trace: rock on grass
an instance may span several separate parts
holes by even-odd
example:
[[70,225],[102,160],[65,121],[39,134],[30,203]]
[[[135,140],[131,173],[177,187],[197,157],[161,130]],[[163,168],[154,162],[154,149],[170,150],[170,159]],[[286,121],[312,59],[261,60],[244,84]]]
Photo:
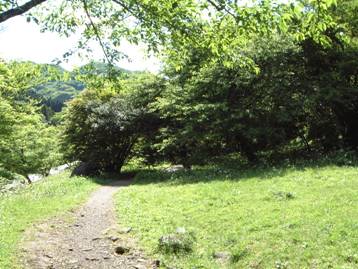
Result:
[[168,253],[178,254],[179,253],[187,253],[192,251],[195,238],[192,233],[190,233],[186,232],[184,228],[178,228],[175,233],[170,234],[161,236],[159,240],[158,248],[161,252]]

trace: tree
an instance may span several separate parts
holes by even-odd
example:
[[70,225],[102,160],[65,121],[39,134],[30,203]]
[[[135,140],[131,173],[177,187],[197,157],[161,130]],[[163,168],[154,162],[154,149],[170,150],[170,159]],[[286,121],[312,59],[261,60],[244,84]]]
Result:
[[339,44],[339,40],[332,39],[332,47],[326,47],[310,38],[298,42],[293,36],[278,35],[269,37],[250,35],[251,40],[243,47],[236,47],[236,54],[245,55],[254,62],[248,65],[233,61],[227,66],[218,61],[214,62],[210,60],[213,56],[207,48],[188,48],[189,59],[182,59],[184,68],[177,69],[170,58],[167,63],[166,74],[170,79],[170,84],[152,106],[156,108],[162,120],[161,127],[149,143],[156,160],[168,160],[188,166],[205,162],[211,157],[238,151],[254,164],[258,160],[258,154],[291,150],[299,150],[310,153],[314,150],[325,151],[335,150],[343,147],[356,148],[356,133],[357,67],[355,43],[345,43],[343,49]]
[[63,55],[68,56],[87,47],[91,40],[96,40],[103,49],[104,57],[108,62],[113,63],[125,55],[116,49],[124,38],[135,44],[143,41],[147,44],[149,49],[155,52],[161,50],[181,52],[170,56],[175,59],[176,65],[180,68],[180,60],[188,57],[185,53],[187,47],[208,48],[213,57],[211,59],[228,65],[237,60],[248,61],[244,55],[239,56],[234,54],[236,46],[244,46],[249,34],[271,35],[280,32],[294,34],[299,41],[311,36],[315,41],[328,44],[332,41],[325,33],[327,29],[335,28],[339,25],[333,18],[330,8],[336,5],[336,0],[306,1],[300,1],[289,4],[277,4],[273,1],[255,1],[251,6],[243,5],[237,1],[221,0],[180,0],[160,0],[154,1],[132,0],[84,0],[62,1],[57,5],[50,5],[44,0],[31,0],[22,5],[12,0],[5,0],[0,5],[0,23],[14,16],[20,15],[30,10],[34,12],[28,15],[28,19],[40,24],[43,30],[49,30],[68,36],[76,32],[82,35],[77,47]]
[[0,61],[0,156],[0,166],[4,169],[25,176],[30,183],[29,175],[33,173],[40,173],[45,174],[49,172],[50,168],[58,164],[62,155],[58,152],[58,140],[56,134],[58,133],[55,128],[47,126],[35,102],[28,96],[28,90],[37,82],[42,80],[40,76],[37,67],[27,63],[15,63],[6,64]]
[[54,127],[46,127],[37,113],[31,115],[28,110],[24,116],[17,112],[16,115],[17,120],[14,127],[13,126],[12,134],[2,138],[0,146],[1,166],[5,169],[21,175],[25,177],[31,183],[29,176],[31,174],[39,173],[47,176],[51,168],[60,164],[61,156],[59,149],[58,139],[56,135],[57,133]]
[[112,88],[108,87],[100,89],[88,89],[81,93],[79,97],[70,102],[65,114],[64,148],[67,153],[67,158],[72,161],[78,160],[87,164],[91,173],[110,172],[120,172],[122,166],[129,155],[141,131],[141,122],[143,121],[145,112],[144,108],[135,105],[131,100],[130,96],[118,92]]
[[[79,71],[89,89],[72,102],[66,114],[65,144],[71,161],[77,159],[90,164],[96,172],[107,171],[119,171],[131,151],[144,157],[149,162],[168,160],[189,167],[193,164],[201,164],[212,156],[234,152],[238,152],[254,163],[261,154],[297,149],[309,152],[314,150],[327,151],[343,147],[357,148],[356,136],[357,132],[357,41],[355,27],[356,7],[349,5],[350,1],[338,1],[330,0],[314,1],[308,0],[277,4],[272,1],[256,1],[251,5],[243,5],[233,1],[160,0],[156,1],[128,0],[76,0],[61,2],[57,7],[50,7],[41,14],[32,13],[30,20],[38,21],[43,30],[54,31],[66,36],[78,31],[82,32],[82,38],[78,45],[69,55],[78,49],[85,49],[91,40],[97,40],[102,47],[106,60],[112,64],[122,56],[116,49],[124,37],[133,43],[146,42],[150,51],[160,52],[165,64],[165,79],[158,79],[158,83],[145,76],[125,79],[113,65],[108,68],[108,74],[90,73],[83,69]],[[11,117],[3,117],[4,121],[11,121]],[[7,106],[3,104],[3,110],[7,112]]]

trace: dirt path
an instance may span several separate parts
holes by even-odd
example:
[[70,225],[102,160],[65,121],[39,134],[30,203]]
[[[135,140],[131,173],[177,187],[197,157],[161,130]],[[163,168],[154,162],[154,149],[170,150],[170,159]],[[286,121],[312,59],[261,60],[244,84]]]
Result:
[[136,248],[135,243],[126,233],[130,232],[130,228],[124,228],[120,229],[116,224],[114,208],[112,196],[120,187],[128,185],[130,181],[123,181],[109,186],[104,186],[95,192],[83,207],[78,210],[71,213],[68,217],[60,219],[60,218],[50,220],[31,229],[26,233],[24,242],[22,246],[23,253],[22,258],[23,267],[27,269],[71,269],[88,268],[93,269],[128,268],[156,268],[156,265],[148,259],[144,258],[142,253]]

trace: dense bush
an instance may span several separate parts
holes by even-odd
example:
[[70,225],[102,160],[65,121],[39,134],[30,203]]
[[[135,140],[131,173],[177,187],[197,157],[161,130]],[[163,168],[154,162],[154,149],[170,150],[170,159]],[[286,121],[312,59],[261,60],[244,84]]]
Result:
[[[87,90],[81,93],[79,97],[70,102],[65,114],[64,151],[67,152],[67,159],[71,161],[78,160],[87,164],[89,170],[96,173],[101,172],[120,172],[121,168],[129,155],[138,138],[151,130],[154,117],[149,111],[147,107],[152,96],[150,93],[150,84],[143,88],[144,84],[138,85],[135,78],[130,82],[127,81],[118,91],[109,86],[99,89]],[[137,79],[141,80],[141,76]]]
[[169,85],[152,106],[161,117],[161,127],[147,144],[153,154],[146,160],[167,160],[187,166],[204,163],[211,157],[235,152],[239,152],[251,162],[257,162],[257,155],[267,151],[281,151],[300,150],[308,153],[334,151],[340,149],[357,149],[358,101],[357,83],[358,51],[354,44],[347,44],[343,47],[336,45],[326,48],[309,39],[297,44],[293,39],[277,36],[273,38],[255,37],[247,48],[238,49],[238,53],[245,53],[253,59],[260,71],[238,64],[229,67],[219,64],[203,65],[197,61],[198,53],[191,53],[192,57],[187,64],[192,66],[180,71],[168,68]]

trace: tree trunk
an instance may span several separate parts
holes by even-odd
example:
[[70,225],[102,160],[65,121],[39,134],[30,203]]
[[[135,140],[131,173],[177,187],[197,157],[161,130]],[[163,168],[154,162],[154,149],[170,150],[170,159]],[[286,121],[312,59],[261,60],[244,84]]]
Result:
[[183,167],[184,169],[189,171],[192,170],[192,165],[187,163],[183,163]]
[[32,184],[32,182],[29,176],[30,175],[26,175],[25,177],[28,183],[28,184]]
[[299,135],[304,143],[304,144],[306,148],[307,152],[311,153],[312,151],[310,146],[304,134],[301,134]]

